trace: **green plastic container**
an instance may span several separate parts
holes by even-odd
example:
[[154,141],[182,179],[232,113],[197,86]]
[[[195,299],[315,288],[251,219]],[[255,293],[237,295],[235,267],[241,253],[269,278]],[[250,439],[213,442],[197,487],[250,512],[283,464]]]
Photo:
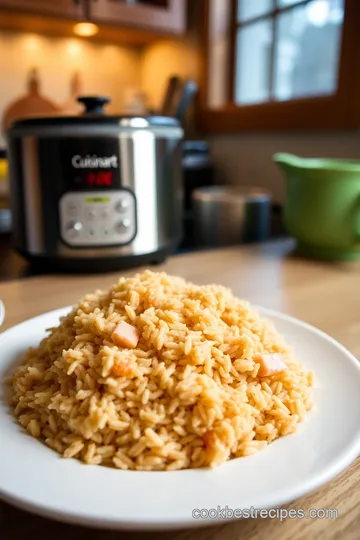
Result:
[[331,260],[353,260],[360,259],[360,161],[301,158],[290,154],[278,153],[272,157],[285,174],[286,182],[286,197],[283,218],[286,229],[298,242],[298,252],[307,256]]

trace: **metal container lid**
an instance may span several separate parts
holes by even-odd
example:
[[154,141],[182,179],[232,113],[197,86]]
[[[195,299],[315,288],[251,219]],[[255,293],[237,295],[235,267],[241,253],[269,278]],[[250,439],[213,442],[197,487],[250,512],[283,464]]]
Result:
[[229,203],[235,203],[240,201],[249,202],[268,202],[271,198],[271,193],[259,187],[247,186],[208,186],[196,189],[192,194],[193,200],[206,202]]
[[121,115],[105,115],[104,106],[110,102],[110,98],[99,96],[85,96],[78,98],[78,101],[84,105],[85,109],[83,115],[73,116],[65,116],[59,115],[30,117],[18,120],[13,123],[9,131],[9,134],[19,132],[24,128],[29,129],[40,127],[68,126],[72,126],[107,125],[134,129],[138,128],[141,129],[154,127],[165,128],[180,128],[180,123],[176,118],[161,116],[143,116]]

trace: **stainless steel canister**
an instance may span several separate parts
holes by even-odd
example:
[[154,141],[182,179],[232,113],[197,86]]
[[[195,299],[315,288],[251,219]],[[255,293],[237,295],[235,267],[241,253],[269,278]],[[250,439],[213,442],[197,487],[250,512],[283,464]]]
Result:
[[204,247],[212,247],[225,246],[243,243],[264,241],[269,237],[270,221],[271,195],[261,188],[236,186],[213,186],[200,188],[194,191],[192,196],[194,220],[194,236],[197,246]]

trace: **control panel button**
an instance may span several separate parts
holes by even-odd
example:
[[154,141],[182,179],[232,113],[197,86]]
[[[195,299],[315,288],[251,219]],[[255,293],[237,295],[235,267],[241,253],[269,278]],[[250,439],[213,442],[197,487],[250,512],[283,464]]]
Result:
[[79,210],[79,209],[78,205],[70,201],[67,205],[66,208],[66,212],[68,217],[72,218],[76,218],[78,216]]
[[131,224],[129,219],[124,219],[117,223],[116,228],[117,233],[121,234],[127,232]]
[[66,227],[67,229],[67,231],[70,237],[74,238],[78,236],[82,230],[82,224],[81,222],[71,221],[73,222],[69,222]]
[[129,207],[129,200],[124,198],[123,197],[116,205],[116,211],[120,213],[125,213]]
[[90,208],[85,211],[85,218],[90,221],[94,221],[96,217],[96,211],[94,209]]
[[111,213],[110,213],[109,209],[105,208],[103,210],[102,208],[100,215],[103,220],[107,220],[108,219],[111,217]]

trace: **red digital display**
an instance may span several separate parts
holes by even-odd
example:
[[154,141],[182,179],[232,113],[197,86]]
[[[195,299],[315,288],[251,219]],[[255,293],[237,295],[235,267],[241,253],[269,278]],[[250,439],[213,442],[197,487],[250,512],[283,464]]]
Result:
[[92,171],[85,174],[83,179],[84,187],[110,187],[114,185],[114,171],[100,171],[96,172]]

